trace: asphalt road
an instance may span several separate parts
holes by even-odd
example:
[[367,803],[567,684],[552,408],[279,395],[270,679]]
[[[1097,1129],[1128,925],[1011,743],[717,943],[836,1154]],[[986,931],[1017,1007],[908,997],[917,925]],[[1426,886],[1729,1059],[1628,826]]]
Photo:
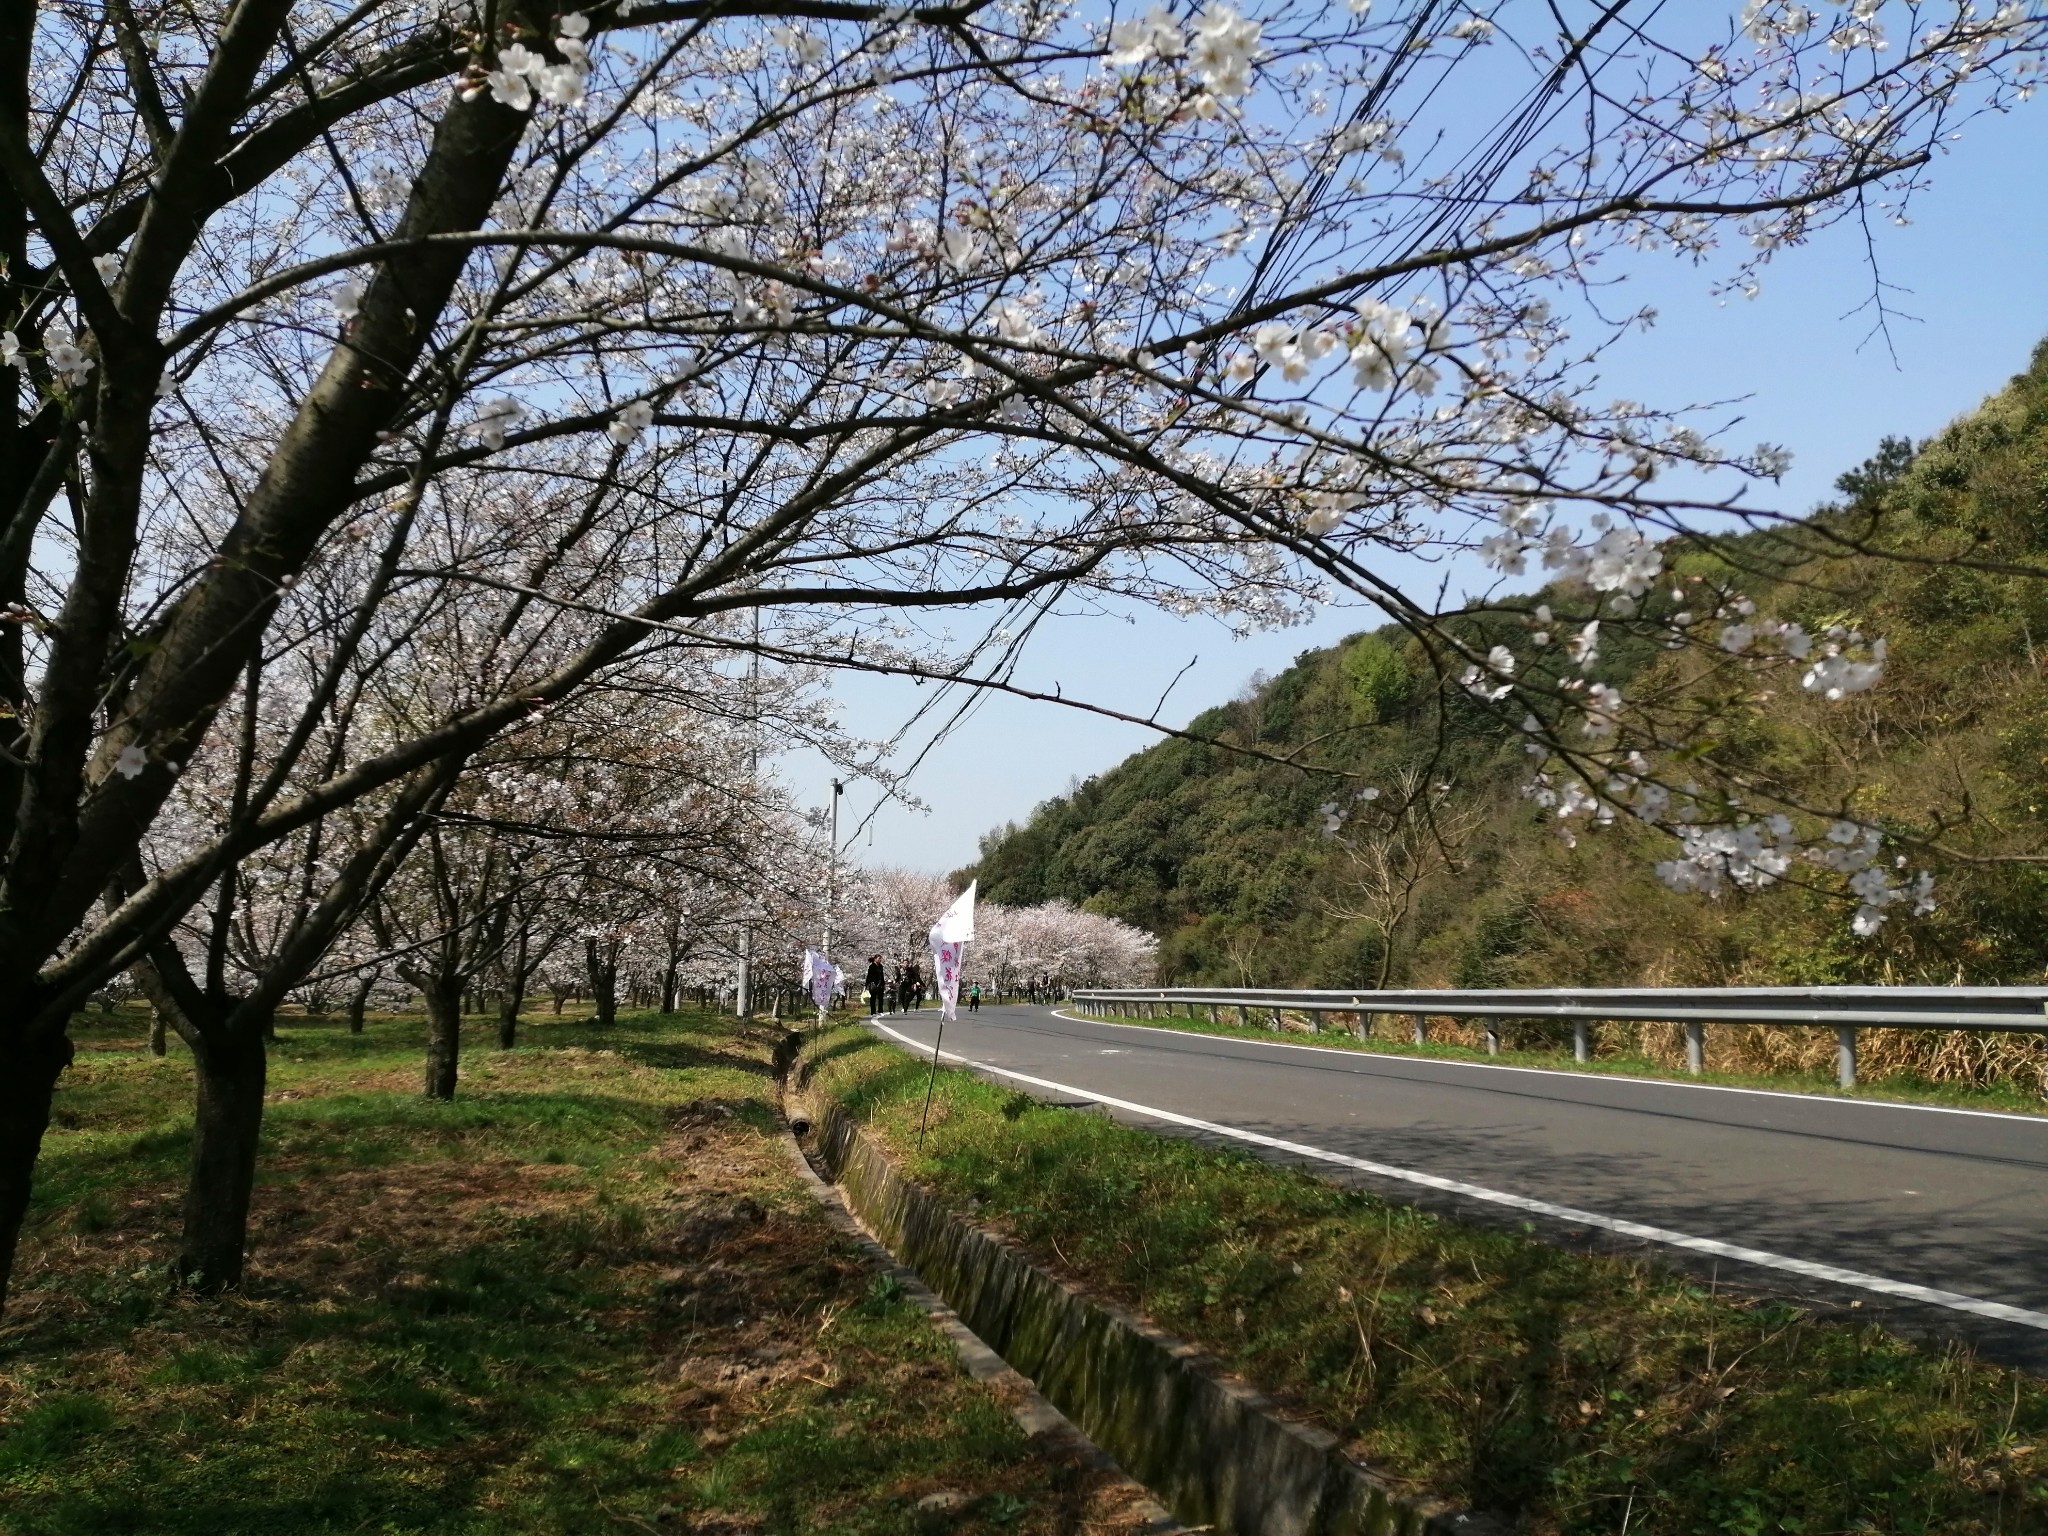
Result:
[[[1044,1007],[992,1006],[945,1027],[944,1050],[1050,1100],[1104,1102],[1118,1117],[1241,1142],[1275,1159],[1312,1163],[1331,1176],[1477,1215],[1535,1221],[1545,1234],[1661,1250],[1687,1267],[1826,1304],[1855,1299],[1894,1322],[1971,1337],[1996,1356],[2048,1371],[2048,1119],[1310,1048],[1062,1018]],[[930,1049],[938,1015],[932,1010],[882,1019],[886,1030]]]

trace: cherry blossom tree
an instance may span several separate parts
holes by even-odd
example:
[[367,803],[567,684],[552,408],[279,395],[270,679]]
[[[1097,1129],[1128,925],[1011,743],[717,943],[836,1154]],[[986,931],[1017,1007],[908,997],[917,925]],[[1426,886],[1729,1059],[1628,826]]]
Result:
[[[1525,701],[1530,672],[1389,581],[1381,556],[1483,545],[1506,574],[1536,551],[1595,594],[1581,623],[1628,624],[1656,572],[1643,531],[1723,507],[1722,495],[1653,494],[1660,471],[1768,477],[1782,459],[1698,431],[1681,407],[1601,400],[1596,357],[1617,326],[1578,300],[1610,262],[1665,245],[1740,290],[1779,252],[1910,187],[1961,120],[2027,89],[2048,24],[2033,6],[1752,2],[1734,24],[1650,4],[1160,7],[1144,12],[1026,0],[905,7],[826,1],[601,0],[578,12],[536,0],[240,0],[228,7],[5,0],[0,27],[0,359],[16,393],[0,433],[0,695],[16,726],[1,763],[0,1272],[11,1255],[76,1002],[159,946],[243,858],[356,807],[411,827],[493,739],[649,656],[757,655],[779,672],[850,666],[1006,686],[1020,636],[1069,590],[1206,609],[1242,626],[1284,622],[1333,585],[1368,594],[1535,730],[1581,793],[1634,808],[1656,772],[1604,755],[1602,727],[1639,709],[1558,675]],[[281,743],[226,813],[163,835],[179,776],[274,658],[299,660]],[[426,625],[450,637],[440,684],[363,720],[380,657]],[[1818,637],[1814,687],[1848,692],[1882,662],[1869,638]],[[152,835],[181,856],[138,871]]]

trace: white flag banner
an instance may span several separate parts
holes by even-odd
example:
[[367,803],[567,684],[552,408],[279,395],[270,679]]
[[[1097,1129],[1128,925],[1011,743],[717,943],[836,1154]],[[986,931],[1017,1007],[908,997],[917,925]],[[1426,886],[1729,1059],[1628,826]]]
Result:
[[935,948],[939,942],[970,942],[975,936],[975,920],[977,881],[970,882],[969,887],[945,910],[931,931],[931,942]]
[[974,881],[947,909],[930,931],[929,938],[942,1022],[957,1018],[957,1004],[965,944],[974,938],[976,896],[978,881]]
[[828,1008],[839,981],[839,970],[819,951],[807,949],[804,956],[803,975],[804,983],[819,1008]]
[[956,1019],[962,957],[966,941],[940,941],[932,946],[934,976],[941,1008],[942,1022]]

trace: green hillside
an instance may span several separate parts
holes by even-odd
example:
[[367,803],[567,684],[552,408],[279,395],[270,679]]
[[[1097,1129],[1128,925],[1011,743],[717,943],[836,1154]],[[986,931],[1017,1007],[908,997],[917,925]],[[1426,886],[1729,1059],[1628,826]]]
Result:
[[1520,793],[1530,769],[1520,741],[1440,674],[1417,642],[1391,628],[1312,652],[1193,722],[1197,734],[1354,775],[1394,797],[1407,785],[1431,803],[1436,836],[1326,836],[1320,807],[1352,791],[1330,776],[1180,739],[1161,742],[984,839],[977,870],[989,899],[1021,904],[1061,897],[1141,925],[1161,937],[1161,980],[1182,984],[1344,985],[1691,984],[2040,980],[2048,963],[2048,880],[2034,865],[1999,861],[2048,849],[2048,716],[2040,650],[2048,645],[2048,582],[2026,574],[2048,547],[2048,343],[2026,373],[1935,439],[1916,446],[1888,439],[1868,463],[1840,478],[1841,501],[1792,529],[1665,551],[1673,576],[1731,577],[1766,611],[1819,630],[1836,621],[1888,639],[1891,660],[1877,689],[1831,705],[1791,688],[1738,687],[1706,656],[1608,636],[1593,677],[1668,709],[1710,709],[1716,756],[1767,783],[1802,786],[1805,798],[1904,834],[1938,832],[1939,848],[1915,857],[1935,869],[1940,907],[1929,919],[1895,918],[1871,938],[1854,937],[1839,895],[1790,885],[1710,899],[1668,891],[1653,872],[1672,841],[1631,823],[1561,841],[1552,818]]

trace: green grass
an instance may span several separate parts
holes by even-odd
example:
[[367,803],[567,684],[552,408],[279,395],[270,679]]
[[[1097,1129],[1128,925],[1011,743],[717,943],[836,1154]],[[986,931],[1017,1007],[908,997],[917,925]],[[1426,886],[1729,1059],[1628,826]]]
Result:
[[325,1021],[286,1021],[274,1053],[247,1287],[228,1298],[198,1298],[168,1285],[189,1124],[189,1061],[142,1052],[139,1020],[91,1020],[80,1030],[80,1065],[65,1077],[0,1347],[0,1530],[14,1536],[432,1533],[449,1536],[614,1531],[924,1533],[933,1527],[917,1500],[946,1489],[968,1496],[947,1530],[1063,1532],[1099,1515],[1100,1476],[1038,1455],[995,1397],[963,1375],[950,1348],[829,1229],[785,1162],[768,1063],[775,1032],[705,1017],[628,1017],[606,1034],[574,1019],[530,1026],[516,1052],[472,1046],[457,1101],[432,1105],[418,1096],[423,1033],[417,1019],[377,1019],[361,1037]]
[[[1498,1056],[1490,1056],[1482,1049],[1437,1040],[1418,1046],[1410,1040],[1381,1037],[1362,1039],[1346,1028],[1274,1030],[1270,1028],[1181,1016],[1129,1019],[1069,1007],[1061,1010],[1095,1022],[1210,1034],[1272,1043],[1277,1038],[1293,1043],[1370,1053],[1533,1067],[1547,1070],[1613,1075],[1830,1096],[2018,1113],[2048,1114],[2048,1102],[2006,1082],[1975,1083],[1903,1073],[1861,1077],[1856,1087],[1844,1090],[1831,1073],[1739,1073],[1709,1068],[1698,1075],[1678,1072],[1646,1055],[1606,1050],[1584,1064],[1555,1049],[1502,1049]],[[1711,1054],[1713,1032],[1707,1034]]]
[[1551,1533],[1889,1533],[1918,1536],[2048,1531],[2048,1383],[1981,1363],[1963,1349],[1920,1350],[1873,1326],[1819,1320],[1790,1305],[1749,1303],[1635,1262],[1565,1252],[1517,1234],[1472,1228],[1235,1153],[1126,1127],[1096,1114],[1055,1108],[957,1071],[942,1072],[929,1140],[915,1151],[926,1066],[862,1031],[838,1030],[815,1043],[812,1081],[860,1114],[920,1180],[1019,1239],[1040,1259],[1207,1347],[1256,1384],[1294,1403],[1343,1437],[1354,1452],[1406,1484],[1514,1517],[1521,1531]]

